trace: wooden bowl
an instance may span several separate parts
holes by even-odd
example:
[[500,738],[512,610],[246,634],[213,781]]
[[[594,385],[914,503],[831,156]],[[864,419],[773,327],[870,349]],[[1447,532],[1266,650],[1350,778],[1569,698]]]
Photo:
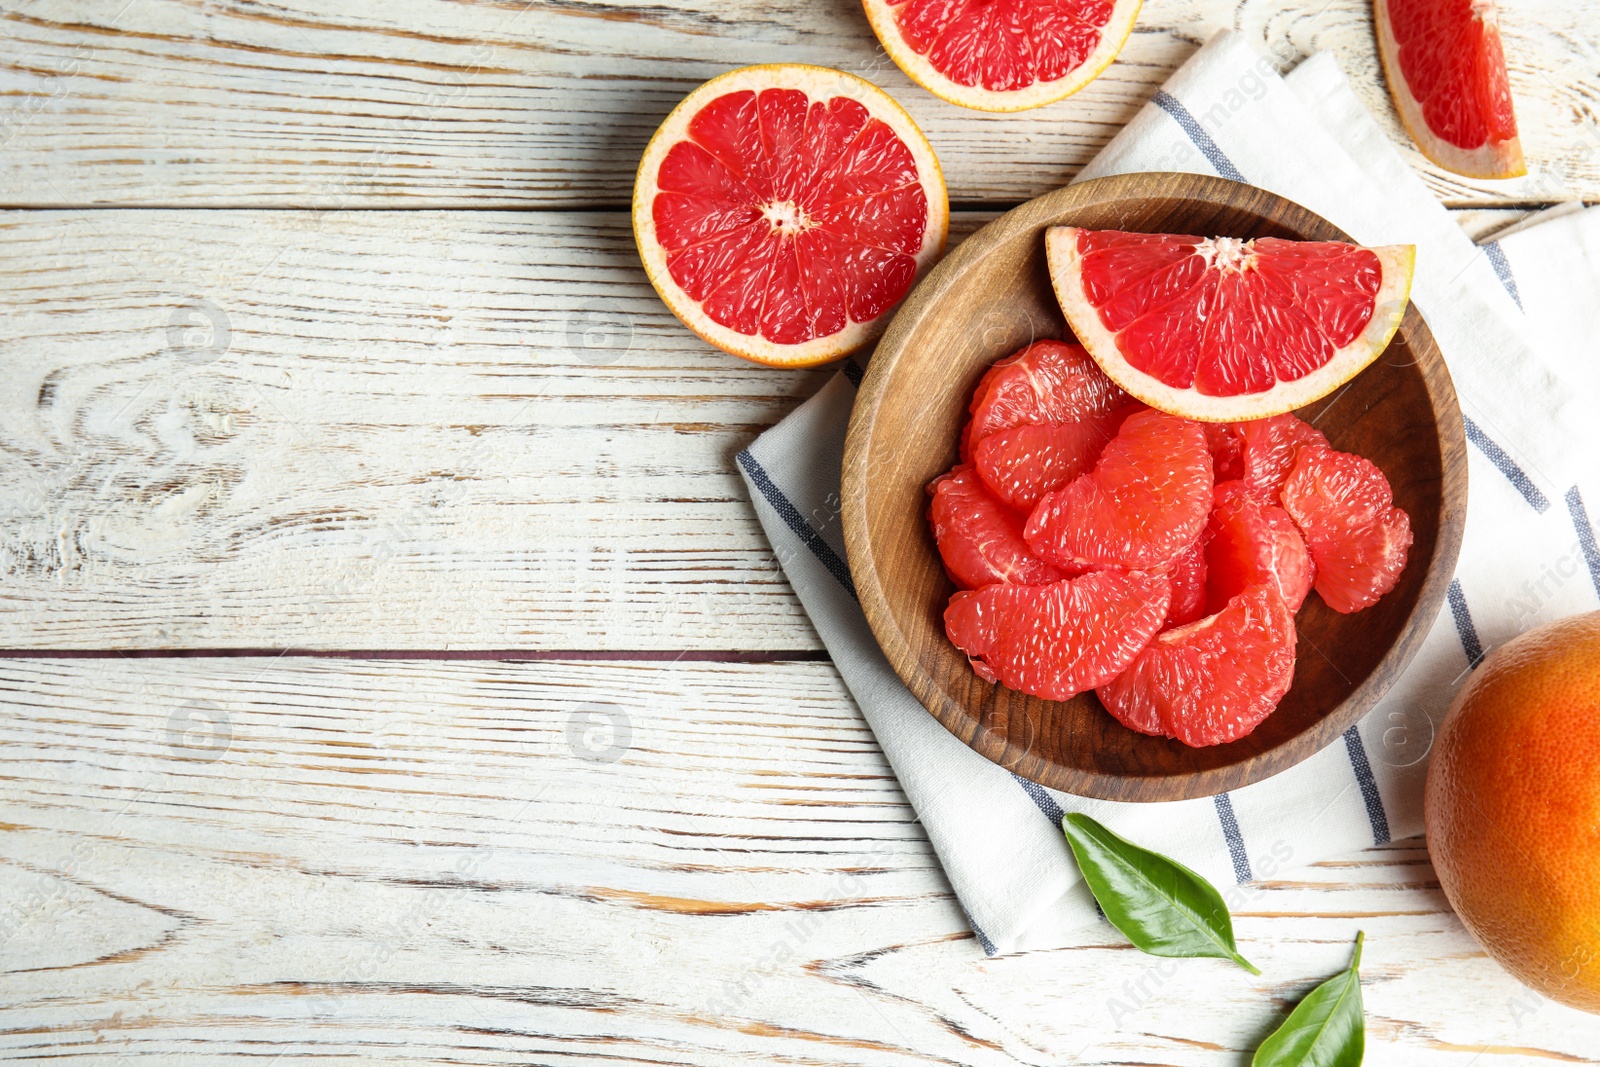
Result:
[[1401,581],[1377,605],[1351,616],[1334,613],[1313,594],[1297,617],[1299,644],[1294,684],[1276,711],[1247,738],[1200,750],[1128,730],[1111,717],[1091,692],[1065,702],[1047,701],[983,681],[946,637],[941,616],[953,591],[927,524],[927,483],[954,464],[971,393],[985,368],[1034,339],[1068,337],[1047,273],[1043,235],[1053,225],[1221,236],[1349,240],[1339,229],[1299,205],[1246,184],[1189,174],[1136,174],[1083,182],[1037,198],[997,219],[962,244],[913,291],[878,345],[854,406],[843,463],[842,508],[850,568],[865,614],[886,656],[906,685],[946,728],[985,757],[1032,780],[1072,794],[1123,801],[1163,801],[1210,795],[1247,785],[1285,770],[1332,742],[1376,703],[1419,648],[1445,597],[1461,541],[1467,486],[1463,423],[1449,374],[1426,324],[1412,306],[1386,352],[1348,385],[1298,413],[1325,433],[1334,447],[1366,456],[1381,466],[1411,521],[1415,540]]

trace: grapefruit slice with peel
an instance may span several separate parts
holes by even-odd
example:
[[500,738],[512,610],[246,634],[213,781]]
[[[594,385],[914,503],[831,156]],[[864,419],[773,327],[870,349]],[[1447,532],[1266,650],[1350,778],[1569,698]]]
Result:
[[1036,586],[998,585],[954,594],[944,614],[947,634],[952,642],[971,657],[974,670],[982,677],[1012,689],[1051,700],[1065,700],[1118,676],[1158,631],[1167,614],[1171,593],[1169,581],[1162,575],[1097,571],[1079,577]]
[[805,64],[744,67],[712,79],[689,94],[662,123],[643,154],[635,184],[632,213],[635,237],[647,274],[669,309],[701,338],[734,355],[771,365],[804,366],[835,360],[861,347],[880,333],[891,310],[944,249],[948,222],[947,193],[935,154],[909,115],[883,91],[854,75]]
[[1437,165],[1463,176],[1493,179],[1517,177],[1527,172],[1515,118],[1495,0],[1374,0],[1375,27],[1384,74],[1403,125],[1426,157]]
[[1114,60],[1134,27],[1141,0],[864,0],[865,12],[884,50],[913,81],[947,102],[979,110],[1005,112],[1032,108],[1057,101],[1083,88]]
[[1149,234],[1053,227],[1046,234],[1046,249],[1053,286],[1070,327],[1107,376],[1133,396],[1162,411],[1203,422],[1251,421],[1289,411],[1326,395],[1370,364],[1389,345],[1408,301],[1416,249],[1409,245],[1368,248],[1345,243]]
[[1097,694],[1109,712],[1128,728],[1144,733],[1171,737],[1193,748],[1226,743],[1247,735],[1274,710],[1293,682],[1297,637],[1292,614],[1275,588],[1260,585],[1236,596],[1219,612],[1191,624],[1160,633],[1135,657],[1126,672],[1097,688]]

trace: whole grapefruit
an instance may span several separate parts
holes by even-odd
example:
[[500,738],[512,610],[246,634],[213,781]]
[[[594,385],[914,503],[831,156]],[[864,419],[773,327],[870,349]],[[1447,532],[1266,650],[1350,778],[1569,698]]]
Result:
[[1445,894],[1471,933],[1513,976],[1555,1001],[1600,1014],[1600,611],[1567,618],[1520,635],[1488,656],[1459,693],[1439,733],[1428,773],[1425,802],[1428,845]]

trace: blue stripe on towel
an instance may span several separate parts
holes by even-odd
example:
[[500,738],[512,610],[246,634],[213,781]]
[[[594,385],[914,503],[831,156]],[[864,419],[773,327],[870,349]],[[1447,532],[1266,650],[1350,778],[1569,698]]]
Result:
[[1501,283],[1518,307],[1522,308],[1518,287],[1506,256],[1499,241],[1488,241],[1481,246]]
[[1224,837],[1227,843],[1237,882],[1241,884],[1251,881],[1253,876],[1245,845],[1229,793],[1216,794],[1213,798]]
[[841,367],[842,371],[853,386],[859,388],[864,377],[865,370],[853,357],[845,360]]
[[795,506],[774,483],[762,466],[747,449],[738,454],[737,461],[761,494],[792,531],[843,586],[852,598],[860,602],[847,564],[810,525]]
[[1600,596],[1600,551],[1597,547],[1596,538],[1578,487],[1573,485],[1564,495],[1597,596]]
[[1468,416],[1462,415],[1466,436],[1502,473],[1537,512],[1542,513],[1550,507],[1549,501],[1517,463]]
[[[1041,785],[1012,772],[1013,777],[1051,823],[1065,834],[1062,825],[1065,814],[1063,810]],[[1093,899],[1091,895],[1097,915],[1104,921],[1105,914],[1097,899]]]
[[1484,655],[1484,651],[1464,595],[1459,579],[1453,579],[1448,586],[1447,599],[1462,648],[1471,669],[1476,669]]
[[1063,810],[1041,785],[1012,772],[1016,781],[1053,825],[1059,828],[1065,815]]
[[1352,726],[1343,734],[1347,751],[1372,829],[1374,844],[1384,844],[1390,841],[1390,831],[1385,809],[1367,755],[1363,741],[1356,726]]
[[1168,113],[1184,131],[1194,145],[1207,159],[1221,177],[1238,182],[1247,181],[1243,175],[1204,129],[1184,104],[1165,90],[1159,90],[1151,101]]
[[968,924],[983,950],[986,956],[996,956],[997,948],[993,941],[988,937],[966,909],[958,900],[958,905],[961,909]]

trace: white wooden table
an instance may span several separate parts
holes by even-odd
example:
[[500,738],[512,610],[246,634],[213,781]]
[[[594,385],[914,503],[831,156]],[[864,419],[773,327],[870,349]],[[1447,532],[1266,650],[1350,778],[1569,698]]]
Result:
[[[1075,99],[1011,118],[959,111],[912,87],[881,55],[854,0],[533,1],[14,0],[0,5],[0,360],[0,688],[0,1056],[25,1062],[147,1058],[175,1063],[1093,1064],[1238,1065],[1309,985],[1343,965],[1354,930],[1365,928],[1370,1065],[1600,1064],[1600,1020],[1538,1001],[1485,958],[1449,911],[1420,841],[1401,842],[1239,890],[1234,909],[1243,949],[1266,973],[1143,957],[1106,928],[1072,950],[983,958],[897,785],[761,537],[730,459],[830,374],[756,369],[705,348],[664,311],[638,268],[624,207],[645,138],[690,86],[730,66],[781,58],[863,72],[904,101],[943,156],[961,237],[998,210],[1066,181],[1215,27],[1235,26],[1283,52],[1334,48],[1374,109],[1399,137],[1378,79],[1366,1],[1150,0],[1121,60]],[[1504,185],[1459,180],[1410,157],[1475,233],[1554,200],[1600,197],[1600,22],[1569,0],[1502,0],[1513,84],[1533,174]]]

